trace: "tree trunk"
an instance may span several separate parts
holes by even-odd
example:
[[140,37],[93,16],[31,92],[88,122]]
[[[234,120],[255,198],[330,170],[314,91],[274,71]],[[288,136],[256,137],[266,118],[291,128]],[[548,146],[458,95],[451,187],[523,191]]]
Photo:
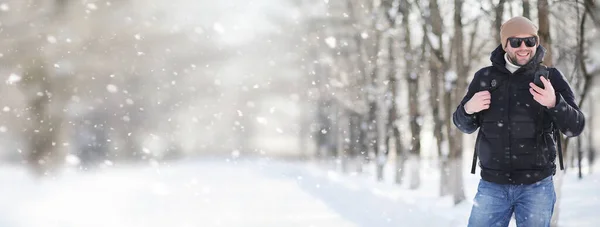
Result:
[[340,109],[338,112],[339,116],[338,123],[338,135],[339,133],[338,141],[339,139],[338,146],[338,151],[337,158],[341,166],[342,173],[348,173],[348,161],[349,139],[349,125],[350,123],[347,111],[344,107],[340,107]]
[[[556,202],[554,206],[554,212],[551,221],[551,226],[553,227],[557,227],[558,225],[559,218],[560,214],[560,207],[559,205],[561,200],[562,194],[562,185],[564,177],[565,174],[569,167],[567,162],[565,162],[564,165],[565,170],[563,171],[557,169],[556,173],[554,177],[554,184],[556,196]],[[560,133],[559,138],[561,141],[561,145],[563,153],[563,157],[566,157],[568,153],[567,149],[569,146],[569,142],[570,140],[561,135]]]
[[524,18],[525,17],[531,20],[530,11],[531,11],[530,8],[531,8],[530,1],[528,0],[522,0],[522,8],[523,10],[522,14]]
[[[398,139],[394,138],[394,133],[392,123],[388,123],[385,133],[385,140],[382,146],[384,146],[385,154],[389,154],[389,150],[390,151],[392,146],[391,145],[392,141],[396,141]],[[383,175],[384,165],[383,164],[378,166],[377,170],[380,171],[378,175],[378,180],[382,181],[383,179]],[[378,162],[385,163],[387,160],[387,155],[385,156],[378,157]],[[388,122],[390,121],[392,114],[392,112],[394,112],[390,106],[390,109],[388,109]],[[394,149],[399,149],[396,147],[394,147]]]
[[[298,138],[298,146],[300,150],[299,152],[300,158],[304,159],[308,158],[308,150],[307,152],[308,147],[307,145],[309,141],[308,139],[310,135],[310,119],[308,115],[309,110],[308,112],[309,101],[306,102],[308,103],[304,103],[300,105],[299,113],[301,124],[300,122],[300,126]],[[308,95],[306,95],[304,100],[309,100]]]
[[[571,152],[567,158],[569,161],[569,166],[577,167],[576,166],[576,164],[575,164],[577,156],[577,152],[572,152],[572,154]],[[580,148],[576,147],[575,150],[576,151]],[[575,146],[577,146],[577,143],[575,143]]]
[[593,22],[595,27],[598,29],[600,29],[600,12],[595,3],[595,0],[584,0],[584,4],[585,8]]
[[496,33],[495,37],[496,43],[501,43],[500,30],[500,28],[503,22],[504,8],[504,7],[506,0],[500,0],[498,4],[497,6],[496,4],[495,10],[494,29],[493,29]]
[[[433,108],[434,127],[438,149],[440,168],[440,195],[444,196],[450,193],[450,181],[448,173],[448,149],[447,144],[444,144],[444,135],[443,131],[447,129],[444,124],[447,117],[450,113],[451,98],[449,95],[444,95],[440,100],[440,93],[441,89],[445,89],[441,94],[447,94],[448,90],[439,85],[440,82],[446,83],[446,79],[445,76],[449,68],[449,64],[444,55],[443,30],[444,26],[438,4],[437,0],[429,1],[429,7],[431,26],[431,30],[438,42],[437,45],[437,49],[430,44],[429,46],[433,56],[430,59],[430,63],[432,78],[432,95],[431,100]],[[446,137],[447,142],[450,137]]]
[[582,161],[583,150],[582,147],[582,136],[578,136],[580,137],[577,137],[577,151],[578,149],[577,156],[578,176],[579,179],[582,179],[582,165],[581,167]]
[[440,115],[442,103],[440,99],[440,87],[439,85],[441,78],[440,79],[441,74],[440,70],[441,66],[433,57],[429,57],[429,77],[431,86],[430,89],[429,103],[432,112],[433,126],[434,129],[433,134],[436,141],[438,158],[443,156],[442,152],[443,131],[443,123]]
[[589,116],[586,116],[587,119],[589,123],[588,124],[592,126],[588,128],[588,145],[589,147],[588,152],[588,156],[589,174],[592,174],[593,172],[594,163],[596,154],[596,145],[594,142],[594,135],[595,131],[594,124],[595,116],[594,118],[595,109],[596,107],[595,102],[590,99],[588,99],[590,112],[589,110]]
[[313,135],[315,140],[316,146],[315,159],[321,160],[327,158],[329,153],[329,148],[331,147],[331,143],[330,139],[328,139],[332,132],[331,127],[331,121],[332,119],[329,105],[331,105],[331,102],[327,102],[324,97],[320,97],[317,101],[316,108],[316,119],[318,127],[315,131]]
[[546,48],[547,52],[543,60],[543,64],[549,67],[553,66],[552,42],[550,34],[550,28],[549,13],[550,15],[549,9],[548,0],[538,0],[538,10],[539,30],[538,32],[542,46]]
[[[401,185],[403,181],[403,178],[405,170],[406,158],[403,157],[399,155],[397,155],[396,158],[396,168],[395,183],[399,185]],[[397,147],[399,143],[401,143],[400,139],[395,139]],[[398,130],[394,130],[395,132]],[[397,150],[398,152],[398,148],[396,148]]]
[[[560,212],[560,200],[562,193],[562,184],[564,177],[565,171],[560,171],[562,170],[557,169],[555,176],[553,177],[556,196],[556,202],[554,206],[554,212],[551,221],[551,226],[554,227],[558,227],[558,223]],[[566,170],[566,165],[565,168]]]
[[443,106],[444,100],[440,100],[439,92],[440,88],[439,83],[441,79],[441,66],[439,62],[435,62],[434,58],[430,58],[430,62],[431,82],[432,87],[431,88],[430,104],[432,108],[432,117],[434,120],[434,136],[436,141],[438,158],[438,165],[440,169],[440,196],[445,196],[449,194],[448,162],[447,156],[448,154],[447,152],[443,152],[444,148],[443,139],[444,141],[443,135],[444,125],[442,119],[440,115]]
[[359,139],[358,145],[360,148],[359,162],[361,163],[361,170],[360,170],[362,173],[364,167],[363,166],[369,163],[368,148],[368,141],[367,136],[368,132],[367,119],[368,115],[363,113],[360,117],[359,128]]
[[[453,143],[451,143],[455,138],[456,136],[452,137],[452,133],[451,132],[453,125],[450,118],[448,117],[452,115],[451,109],[452,111],[453,103],[451,95],[444,95],[444,103],[445,107],[444,110],[445,124],[447,152],[442,159],[442,165],[440,178],[441,177],[442,189],[441,194],[446,195],[453,192],[454,188],[452,184],[453,177],[451,169],[452,151],[452,147]],[[444,84],[450,83],[445,76],[444,80]],[[452,91],[446,90],[447,93]]]
[[419,114],[418,78],[418,74],[413,66],[416,55],[412,48],[411,31],[409,21],[409,11],[410,5],[407,0],[402,0],[400,4],[401,5],[399,9],[402,15],[402,23],[404,30],[404,38],[403,49],[405,65],[405,69],[404,76],[408,83],[408,95],[407,95],[409,106],[409,113],[411,136],[412,136],[409,149],[410,155],[411,182],[409,188],[414,189],[418,188],[420,184],[419,163],[420,165],[420,134],[421,128],[419,124],[420,117]]
[[[388,76],[389,84],[390,106],[388,118],[388,135],[392,134],[395,142],[396,158],[396,172],[395,181],[397,184],[401,184],[403,179],[404,168],[404,164],[406,157],[402,144],[402,140],[398,124],[398,113],[397,106],[398,88],[395,54],[394,56],[395,50],[394,45],[395,41],[394,36],[390,35],[388,38],[388,56],[389,72]],[[387,144],[389,147],[389,140]]]
[[361,117],[358,113],[354,112],[353,114],[352,112],[351,123],[351,142],[350,140],[351,147],[353,164],[355,165],[355,171],[358,172],[362,172],[362,157],[361,153],[362,150],[360,138],[361,130],[360,126],[361,124]]
[[[549,9],[548,0],[538,0],[538,9],[539,31],[538,33],[540,37],[541,45],[545,47],[547,51],[543,61],[543,64],[550,67],[553,66],[552,47],[552,41],[550,38],[550,32]],[[561,191],[564,173],[563,171],[558,170],[555,179],[556,202],[554,206],[554,213],[551,222],[551,226],[557,226],[560,212],[560,207]],[[567,149],[563,149],[563,157],[568,157]],[[567,147],[566,140],[563,144],[563,148]],[[561,135],[559,139],[563,139]]]
[[371,101],[370,105],[369,116],[369,121],[368,132],[369,144],[375,155],[377,168],[377,179],[381,181],[383,178],[383,169],[387,159],[385,154],[383,153],[379,143],[379,129],[377,121],[377,101]]
[[[465,200],[465,194],[463,189],[462,172],[462,138],[464,134],[460,133],[453,125],[451,119],[450,107],[448,109],[447,121],[449,142],[449,156],[450,160],[456,160],[455,163],[451,163],[450,174],[452,194],[453,194],[454,203],[457,204]],[[454,25],[455,34],[454,39],[456,49],[455,50],[456,68],[457,78],[454,88],[450,93],[452,97],[452,104],[459,103],[463,93],[466,88],[466,75],[464,53],[464,43],[462,17],[462,0],[455,0]]]
[[370,83],[368,91],[369,95],[368,96],[369,107],[367,127],[368,127],[367,132],[368,144],[369,150],[372,150],[376,159],[377,171],[377,180],[383,180],[383,169],[387,158],[383,151],[380,147],[379,140],[379,125],[377,121],[377,115],[378,111],[383,110],[378,105],[378,87],[379,85],[377,77],[378,75],[378,56],[381,40],[381,32],[376,30],[375,35],[375,52],[374,61],[375,67],[370,74]]
[[47,71],[45,65],[44,60],[37,58],[28,61],[23,68],[23,75],[22,90],[28,100],[28,108],[27,108],[32,125],[25,131],[29,141],[27,162],[36,176],[42,176],[50,174],[55,168],[61,164],[64,159],[64,155],[56,144],[59,140],[64,118],[63,114],[64,104],[59,90],[55,89],[52,82],[58,82]]

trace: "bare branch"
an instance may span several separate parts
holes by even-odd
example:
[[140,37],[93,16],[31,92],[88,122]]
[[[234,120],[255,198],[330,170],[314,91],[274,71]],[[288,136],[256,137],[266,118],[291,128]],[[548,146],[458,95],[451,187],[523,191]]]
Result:
[[472,31],[470,35],[470,40],[468,48],[468,56],[467,62],[465,68],[467,69],[464,71],[468,72],[470,69],[471,64],[472,66],[473,59],[475,59],[474,54],[474,50],[476,33],[478,28],[479,22],[479,20],[476,20]]
[[580,25],[579,30],[579,37],[580,35],[579,44],[579,57],[578,55],[579,64],[585,83],[584,81],[584,86],[581,92],[581,98],[579,101],[579,107],[581,108],[582,104],[583,104],[585,99],[592,84],[592,76],[588,71],[585,62],[584,54],[585,30],[585,24],[587,13],[587,11],[584,11]]
[[594,24],[596,28],[600,28],[600,15],[598,15],[598,11],[596,7],[595,2],[592,0],[584,0],[585,9],[594,23]]

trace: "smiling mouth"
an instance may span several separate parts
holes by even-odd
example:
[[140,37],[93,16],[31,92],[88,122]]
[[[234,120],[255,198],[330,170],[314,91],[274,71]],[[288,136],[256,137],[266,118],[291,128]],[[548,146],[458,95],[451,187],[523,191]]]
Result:
[[516,53],[517,56],[522,57],[528,57],[530,53],[528,52],[524,52],[526,53]]

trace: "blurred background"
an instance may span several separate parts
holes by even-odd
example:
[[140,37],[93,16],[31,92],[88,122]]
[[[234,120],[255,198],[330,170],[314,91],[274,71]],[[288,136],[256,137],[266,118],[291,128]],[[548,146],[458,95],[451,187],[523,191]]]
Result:
[[559,68],[569,82],[586,117],[586,128],[581,136],[563,140],[567,171],[556,174],[558,199],[553,226],[597,226],[600,222],[592,210],[599,210],[600,175],[594,171],[600,124],[593,113],[600,112],[597,99],[600,69],[600,12],[597,0],[256,0],[252,1],[128,0],[2,0],[0,10],[0,96],[0,226],[324,226],[465,226],[479,177],[469,174],[475,136],[461,134],[449,119],[476,70],[490,64],[489,54],[500,43],[499,26],[509,18],[522,15],[539,25],[542,45],[549,50],[543,63]]

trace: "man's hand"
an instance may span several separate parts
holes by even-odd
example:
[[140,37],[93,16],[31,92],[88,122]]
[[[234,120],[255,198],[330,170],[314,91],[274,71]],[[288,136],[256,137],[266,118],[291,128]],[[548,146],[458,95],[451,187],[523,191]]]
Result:
[[555,106],[556,102],[556,97],[554,89],[551,84],[550,81],[545,78],[541,76],[541,80],[545,88],[543,89],[532,83],[529,84],[531,88],[530,89],[530,93],[532,94],[535,101],[548,108],[552,108]]
[[473,114],[489,108],[491,101],[491,95],[489,91],[481,91],[476,93],[475,93],[471,99],[464,105],[465,112],[468,114]]

